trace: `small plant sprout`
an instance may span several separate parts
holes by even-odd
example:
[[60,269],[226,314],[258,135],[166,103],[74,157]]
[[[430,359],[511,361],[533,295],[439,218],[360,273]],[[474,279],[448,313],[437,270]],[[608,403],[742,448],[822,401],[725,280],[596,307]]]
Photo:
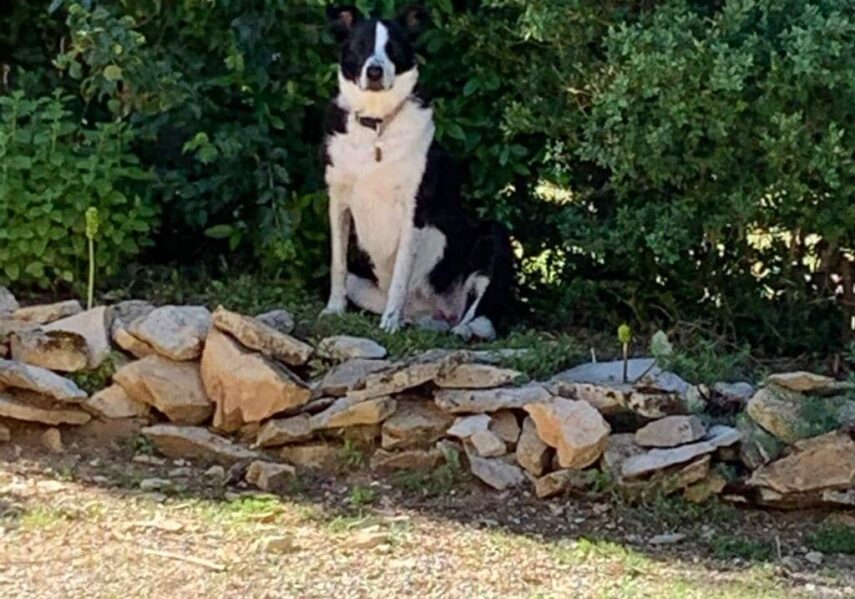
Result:
[[623,383],[628,383],[628,364],[629,344],[632,339],[632,332],[630,326],[625,323],[618,327],[618,339],[622,346],[623,362]]
[[85,217],[86,227],[85,231],[88,241],[89,263],[88,289],[87,298],[87,309],[92,309],[94,297],[95,267],[95,249],[94,245],[98,232],[100,222],[97,208],[91,207],[86,210]]

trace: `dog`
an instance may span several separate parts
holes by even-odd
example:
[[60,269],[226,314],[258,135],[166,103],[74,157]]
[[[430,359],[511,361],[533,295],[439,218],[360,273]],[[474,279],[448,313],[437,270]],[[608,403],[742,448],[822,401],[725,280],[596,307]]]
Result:
[[352,5],[328,8],[328,19],[339,46],[338,93],[328,105],[324,122],[323,154],[329,197],[329,215],[331,231],[331,290],[324,314],[344,313],[348,300],[361,309],[381,315],[380,327],[390,333],[407,324],[451,332],[462,337],[492,339],[510,304],[514,274],[513,254],[509,234],[499,223],[471,220],[463,210],[461,171],[436,144],[433,110],[418,88],[419,71],[412,45],[427,17],[423,7],[413,5],[392,21],[365,17]]

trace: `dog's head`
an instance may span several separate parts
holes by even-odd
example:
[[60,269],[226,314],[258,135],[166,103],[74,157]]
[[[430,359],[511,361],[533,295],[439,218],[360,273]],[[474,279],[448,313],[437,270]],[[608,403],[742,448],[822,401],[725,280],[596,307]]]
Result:
[[354,86],[361,92],[370,93],[386,92],[395,89],[398,79],[415,79],[417,73],[413,43],[426,20],[426,10],[417,4],[409,7],[393,20],[365,18],[354,5],[329,7],[327,12],[333,34],[341,45],[339,65],[341,79]]

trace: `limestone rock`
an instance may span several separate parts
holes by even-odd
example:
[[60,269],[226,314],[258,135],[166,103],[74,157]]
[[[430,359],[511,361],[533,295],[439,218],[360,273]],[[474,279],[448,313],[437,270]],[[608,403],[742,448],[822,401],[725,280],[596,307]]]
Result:
[[60,401],[71,403],[81,403],[88,395],[72,381],[43,368],[8,360],[0,359],[0,386],[4,386],[32,391]]
[[325,443],[315,443],[304,445],[286,445],[280,450],[279,457],[285,461],[298,467],[317,470],[335,470],[339,464],[339,448]]
[[784,444],[773,435],[764,430],[746,415],[741,414],[737,420],[738,428],[743,435],[743,439],[740,445],[740,459],[749,469],[754,470],[779,458],[785,448]]
[[706,478],[690,486],[685,489],[683,495],[686,500],[698,504],[702,504],[722,492],[728,482],[723,475],[718,472],[711,472]]
[[803,437],[803,422],[801,416],[801,395],[767,387],[758,390],[748,403],[746,409],[747,414],[761,427],[785,443],[792,443]]
[[381,359],[386,357],[387,351],[384,347],[371,339],[344,335],[328,337],[320,342],[318,348],[319,353],[334,359],[340,360],[361,359]]
[[452,423],[453,417],[440,411],[433,401],[424,399],[399,397],[397,401],[397,409],[394,414],[384,421],[382,427],[382,447],[387,450],[411,448],[431,445],[444,436]]
[[767,383],[776,385],[789,390],[805,393],[822,393],[835,389],[837,381],[833,378],[805,371],[770,374],[767,378]]
[[58,428],[51,427],[45,430],[40,437],[40,442],[44,448],[53,453],[62,453],[64,449],[61,434]]
[[718,382],[713,385],[712,390],[734,403],[743,404],[747,402],[756,391],[756,388],[752,384],[745,382],[728,383],[724,382]]
[[527,479],[520,468],[507,462],[500,458],[484,458],[474,455],[470,455],[469,460],[472,474],[489,486],[497,490],[503,490],[522,485]]
[[610,427],[597,410],[585,401],[555,398],[548,402],[527,405],[525,408],[534,420],[539,437],[546,443],[557,450],[558,461],[562,468],[570,468],[581,469],[592,464],[598,460],[605,449],[610,431]]
[[291,334],[295,327],[295,322],[293,317],[286,309],[276,309],[256,315],[255,319],[261,323],[278,331],[285,334]]
[[153,355],[126,365],[113,375],[113,380],[121,386],[132,400],[152,406],[165,415],[171,421],[178,424],[200,424],[206,422],[212,414],[215,407],[204,391],[198,363],[177,362],[158,355]]
[[259,447],[276,447],[291,443],[297,443],[311,439],[312,433],[310,422],[310,416],[307,414],[299,414],[289,418],[274,419],[267,422],[259,431],[256,443]]
[[469,437],[469,442],[473,447],[478,456],[485,457],[498,457],[507,454],[507,448],[504,442],[495,434],[487,429],[476,433]]
[[113,335],[113,341],[123,350],[135,357],[141,359],[158,353],[151,345],[135,337],[124,328],[121,327],[116,329]]
[[367,376],[371,374],[388,368],[391,363],[385,360],[352,359],[344,362],[333,367],[323,378],[318,389],[321,395],[337,397],[345,395]]
[[88,413],[68,407],[67,404],[63,404],[31,392],[18,392],[0,391],[0,417],[26,421],[37,422],[50,425],[58,425],[62,424],[79,425],[85,424],[92,418]]
[[0,346],[6,344],[11,336],[16,333],[22,332],[33,331],[40,329],[38,324],[29,323],[0,313]]
[[20,362],[54,371],[69,372],[76,372],[86,369],[89,362],[89,355],[86,340],[76,333],[58,331],[47,333],[38,329],[14,333],[10,338],[10,347],[12,359]]
[[220,306],[213,313],[213,323],[216,328],[231,335],[247,348],[260,352],[269,357],[293,366],[305,364],[313,353],[313,347],[303,342],[264,324],[256,319],[229,311]]
[[164,306],[155,309],[146,315],[135,320],[128,325],[128,332],[153,347],[159,354],[177,361],[193,360],[200,356],[211,322],[211,314],[206,308],[199,306]]
[[80,303],[76,300],[68,300],[51,304],[43,305],[30,306],[17,309],[13,313],[14,318],[25,322],[39,324],[45,324],[80,313],[83,309]]
[[282,493],[286,492],[294,481],[296,474],[295,468],[291,465],[274,463],[261,460],[255,460],[248,466],[245,477],[247,482],[265,492],[278,493]]
[[134,321],[151,313],[156,307],[149,302],[144,300],[124,300],[112,306],[112,310],[113,318],[110,330],[111,337],[115,335],[117,329],[121,328],[125,328]]
[[635,440],[638,445],[645,447],[673,447],[694,442],[703,438],[706,432],[705,427],[697,416],[669,416],[658,420],[654,421],[637,430],[635,434]]
[[794,445],[794,453],[760,468],[754,472],[747,484],[757,487],[767,487],[776,492],[783,494],[846,489],[855,485],[855,442],[850,435],[840,432],[834,432],[798,442]]
[[369,424],[378,424],[396,412],[397,405],[396,401],[390,397],[372,399],[364,401],[359,401],[349,397],[339,398],[329,409],[311,417],[311,425],[313,430],[319,430]]
[[282,366],[261,355],[247,350],[224,333],[212,328],[208,336],[201,362],[201,376],[205,391],[216,404],[214,427],[231,432],[240,428],[243,424],[262,421],[280,412],[299,407],[307,403],[311,396],[311,390]]
[[110,356],[109,328],[110,312],[106,307],[100,306],[72,316],[55,321],[43,327],[44,331],[49,332],[60,331],[80,335],[85,341],[89,358],[88,368],[93,369],[97,368]]
[[489,429],[506,443],[512,446],[516,444],[521,433],[520,426],[514,413],[508,410],[503,410],[492,414]]
[[83,407],[89,412],[106,419],[116,419],[142,417],[147,417],[151,411],[147,404],[132,399],[120,385],[114,384],[94,394],[83,403]]
[[515,453],[516,460],[523,468],[534,476],[541,477],[548,467],[552,456],[552,451],[550,447],[539,438],[535,424],[531,417],[527,416],[523,422],[522,431],[518,440]]
[[0,443],[10,442],[11,438],[11,432],[7,426],[0,424]]
[[440,387],[454,389],[486,389],[503,386],[514,382],[522,377],[522,373],[515,370],[500,368],[489,364],[465,363],[453,367],[443,372],[434,381]]
[[475,390],[441,390],[435,396],[436,403],[442,410],[452,413],[478,413],[493,412],[506,409],[521,408],[534,404],[548,402],[553,396],[540,384],[530,384],[522,387]]
[[19,309],[19,305],[14,295],[6,287],[0,286],[0,314],[6,314],[11,313]]
[[433,448],[429,449],[408,449],[397,451],[390,451],[383,449],[376,450],[371,457],[370,464],[371,469],[377,471],[400,470],[432,470],[441,464],[443,460],[443,453],[438,449]]
[[623,462],[621,470],[622,476],[626,478],[638,478],[677,465],[683,464],[696,458],[715,452],[716,446],[706,441],[696,443],[668,449],[654,449],[644,453],[630,457]]
[[190,459],[208,463],[217,463],[228,466],[239,462],[262,459],[264,458],[258,453],[236,445],[227,439],[212,433],[203,427],[183,426],[168,424],[161,424],[142,429],[142,434],[151,441],[160,452],[171,458]]
[[588,483],[587,475],[582,471],[573,469],[564,469],[555,471],[540,477],[535,480],[535,493],[538,498],[544,499],[567,493],[572,489],[584,489]]
[[654,472],[649,478],[642,480],[631,480],[624,478],[618,478],[618,489],[625,498],[631,501],[639,500],[651,500],[657,497],[666,496],[685,489],[707,478],[710,472],[710,465],[711,459],[709,455],[704,455],[686,464],[682,464]]
[[426,352],[404,362],[396,364],[385,370],[367,375],[359,384],[357,388],[349,392],[348,396],[361,400],[397,394],[423,385],[436,379],[445,370],[470,359],[470,353],[463,351],[455,351],[434,350]]
[[634,456],[644,454],[645,450],[636,443],[634,434],[630,433],[611,434],[608,441],[602,457],[602,469],[616,479],[620,477],[623,464],[626,460]]
[[489,429],[490,421],[490,416],[482,413],[477,415],[459,417],[455,420],[453,425],[448,429],[446,434],[449,436],[465,439],[480,431],[485,431]]
[[703,437],[703,441],[711,444],[718,449],[731,447],[742,440],[742,434],[738,429],[724,425],[714,425],[708,429],[707,434]]

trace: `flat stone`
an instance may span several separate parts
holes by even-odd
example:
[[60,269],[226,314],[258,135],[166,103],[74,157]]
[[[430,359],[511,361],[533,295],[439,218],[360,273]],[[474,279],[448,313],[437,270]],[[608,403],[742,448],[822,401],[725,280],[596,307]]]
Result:
[[213,433],[202,427],[184,426],[169,424],[160,424],[142,429],[141,433],[152,442],[159,451],[170,458],[177,459],[195,460],[207,463],[216,463],[227,466],[240,462],[263,459],[259,453],[234,444],[229,440]]
[[540,477],[535,480],[535,493],[538,498],[545,499],[565,494],[573,489],[585,489],[588,484],[588,479],[586,473],[580,470],[570,469],[564,469],[555,471]]
[[144,300],[125,300],[112,305],[112,314],[113,316],[110,333],[112,337],[118,328],[126,328],[130,323],[151,313],[156,307],[149,302]]
[[19,332],[33,331],[41,329],[38,324],[29,323],[4,314],[0,314],[0,346],[6,344],[11,336],[12,335]]
[[391,539],[390,533],[385,531],[375,530],[366,530],[358,532],[346,542],[350,548],[361,550],[370,550],[388,544]]
[[397,404],[395,400],[388,397],[359,401],[350,397],[344,397],[339,399],[328,409],[311,417],[311,425],[313,430],[318,430],[380,423],[396,412]]
[[261,323],[282,333],[288,334],[292,333],[295,327],[295,321],[292,315],[286,309],[276,309],[256,315],[255,319]]
[[19,309],[20,306],[15,297],[8,288],[0,285],[0,314],[8,314],[14,312]]
[[80,313],[84,310],[78,300],[68,300],[51,304],[31,306],[20,308],[13,312],[14,318],[25,322],[39,324],[45,324]]
[[269,462],[261,460],[255,460],[248,466],[245,478],[247,482],[265,492],[278,493],[286,493],[294,481],[296,476],[296,471],[294,467],[288,464],[282,464]]
[[449,436],[465,439],[480,431],[485,431],[489,429],[491,419],[489,415],[483,414],[478,415],[459,417],[455,420],[453,425],[448,429],[446,434]]
[[548,467],[552,456],[552,449],[538,437],[535,423],[528,415],[523,422],[522,430],[516,446],[515,455],[517,463],[521,465],[524,469],[534,476],[538,477],[542,476]]
[[334,366],[323,378],[320,383],[319,390],[321,395],[337,397],[343,396],[356,387],[359,382],[370,374],[384,370],[390,366],[391,362],[384,360],[353,359]]
[[714,425],[708,429],[702,440],[711,444],[718,449],[731,447],[742,440],[742,433],[736,428],[724,425]]
[[538,435],[544,442],[556,449],[559,463],[562,468],[582,469],[597,461],[605,449],[611,428],[600,413],[588,403],[580,400],[571,400],[560,398],[555,398],[548,402],[531,404],[524,407],[535,422]]
[[805,393],[823,393],[829,390],[834,390],[836,386],[837,381],[830,377],[805,371],[797,371],[795,372],[777,373],[769,375],[766,380],[768,384],[773,384],[793,391]]
[[438,449],[432,448],[430,449],[410,449],[391,451],[380,449],[376,450],[371,457],[370,464],[371,469],[377,471],[402,470],[432,470],[441,464],[444,458],[443,453]]
[[86,410],[104,419],[114,419],[146,417],[151,413],[149,405],[132,399],[120,385],[114,384],[94,394],[82,404]]
[[57,320],[42,327],[47,333],[58,331],[80,335],[85,341],[89,358],[88,369],[96,369],[109,357],[110,353],[109,329],[111,316],[109,311],[104,305],[75,315]]
[[113,381],[121,386],[132,400],[152,406],[167,417],[171,421],[178,424],[200,424],[208,421],[214,410],[214,405],[206,394],[202,384],[199,365],[191,362],[177,362],[159,355],[155,355],[127,364],[114,374]]
[[744,382],[727,383],[725,382],[718,382],[713,385],[712,390],[731,401],[735,403],[743,404],[747,402],[756,391],[756,387],[750,383]]
[[355,389],[348,392],[348,396],[361,400],[397,394],[418,387],[434,380],[445,370],[465,361],[470,361],[470,353],[463,351],[455,351],[435,350],[426,352],[404,362],[398,363],[385,370],[370,374],[363,378]]
[[11,356],[13,360],[54,371],[67,372],[76,372],[86,369],[89,362],[89,355],[86,340],[81,336],[75,333],[58,331],[48,333],[36,328],[36,330],[22,331],[10,335],[10,344]]
[[502,368],[487,364],[468,363],[457,365],[441,373],[434,381],[440,388],[461,389],[487,389],[506,385],[523,378],[522,372],[514,370]]
[[86,424],[92,417],[86,412],[68,407],[67,404],[56,402],[49,398],[30,392],[18,392],[0,391],[0,417],[46,424],[55,426],[62,424],[79,425]]
[[141,359],[158,353],[152,346],[134,336],[124,328],[117,328],[113,335],[113,340],[118,347],[135,357]]
[[131,334],[153,347],[159,354],[177,361],[193,360],[200,356],[211,324],[211,315],[207,308],[200,306],[164,306],[155,309],[146,315],[135,320],[126,327]]
[[0,386],[4,385],[9,387],[32,391],[68,403],[81,403],[88,395],[72,381],[43,368],[5,359],[0,359]]
[[312,430],[310,424],[310,416],[307,414],[299,414],[289,418],[274,419],[269,421],[262,427],[257,436],[256,445],[260,447],[276,447],[291,443],[297,443],[305,441],[311,438],[312,434]]
[[53,453],[62,453],[64,450],[61,433],[57,428],[52,427],[45,430],[40,437],[40,443],[44,448]]
[[773,435],[763,429],[744,413],[737,418],[738,429],[743,437],[739,447],[739,457],[741,462],[750,469],[754,470],[777,459],[783,452],[785,445]]
[[452,413],[481,413],[525,407],[529,405],[547,402],[553,397],[541,384],[530,384],[522,387],[489,389],[485,390],[442,390],[436,393],[435,400],[440,409]]
[[0,424],[0,443],[10,442],[11,438],[11,432],[7,426]]
[[500,458],[484,458],[470,454],[469,459],[471,470],[474,476],[489,486],[497,490],[503,490],[522,485],[527,479],[520,468]]
[[633,501],[640,499],[649,501],[658,497],[667,496],[685,489],[707,478],[710,472],[711,459],[709,455],[705,455],[690,462],[655,472],[649,478],[642,480],[629,480],[625,478],[619,478],[617,488],[626,499]]
[[304,365],[315,352],[311,346],[287,334],[281,332],[253,318],[229,311],[219,305],[213,315],[213,324],[217,329],[231,335],[247,348],[260,352],[266,356],[293,366]]
[[509,410],[503,410],[492,414],[489,428],[494,433],[502,440],[509,445],[515,445],[520,437],[521,430],[515,414]]
[[643,447],[673,447],[694,442],[703,438],[706,432],[704,425],[697,416],[669,416],[659,420],[653,421],[636,431],[635,436],[636,443]]
[[362,359],[381,359],[386,357],[388,351],[384,347],[371,339],[344,335],[338,335],[325,338],[319,343],[318,350],[322,355],[339,360]]
[[624,462],[631,457],[641,455],[645,453],[645,449],[639,446],[635,441],[635,435],[631,433],[621,433],[611,435],[608,440],[601,460],[603,470],[612,475],[613,478],[620,478],[622,467]]
[[479,457],[498,457],[507,454],[507,448],[505,444],[499,437],[489,430],[479,431],[469,437],[469,441]]
[[418,398],[398,397],[397,402],[397,409],[394,414],[384,421],[382,427],[382,447],[388,450],[430,446],[445,435],[452,423],[453,417],[439,410],[432,400]]
[[205,391],[215,403],[214,427],[229,432],[237,431],[243,424],[262,421],[278,413],[305,405],[310,399],[312,392],[307,386],[283,366],[264,356],[247,350],[227,335],[213,328],[207,339],[201,362],[201,376]]
[[801,414],[802,397],[798,394],[766,387],[759,389],[747,404],[746,412],[757,424],[783,442],[790,444],[804,437],[804,424]]
[[298,467],[316,470],[326,470],[331,471],[336,469],[339,465],[339,459],[338,455],[340,450],[338,447],[324,443],[316,443],[305,445],[286,445],[280,450],[279,457],[285,461]]
[[832,506],[843,507],[855,507],[855,488],[844,491],[824,490],[821,496],[824,503]]
[[650,538],[649,544],[658,546],[665,545],[673,545],[681,542],[686,539],[686,535],[681,533],[669,533],[667,534],[656,535]]
[[855,486],[855,441],[847,434],[840,432],[834,432],[795,443],[791,454],[756,470],[748,481],[749,485],[757,487],[767,487],[782,494],[846,489]]
[[630,457],[623,462],[621,470],[621,475],[626,478],[638,478],[677,465],[686,463],[704,455],[712,453],[716,450],[716,446],[712,443],[705,441],[669,449],[654,449],[644,453]]

